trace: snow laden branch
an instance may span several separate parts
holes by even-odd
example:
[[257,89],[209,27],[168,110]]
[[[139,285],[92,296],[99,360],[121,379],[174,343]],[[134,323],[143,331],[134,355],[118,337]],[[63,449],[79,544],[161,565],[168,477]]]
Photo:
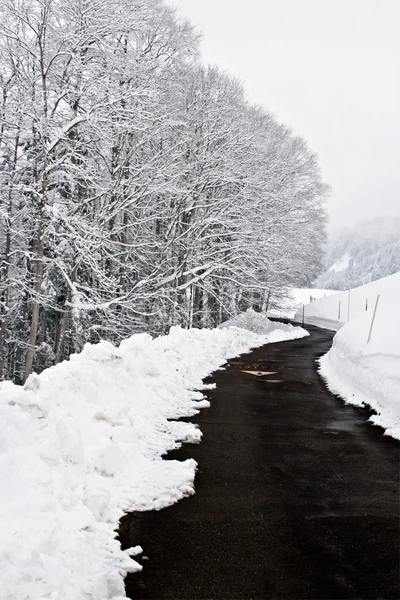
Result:
[[105,339],[115,344],[135,332],[165,333],[172,325],[212,327],[251,304],[262,305],[269,292],[278,293],[293,282],[300,284],[318,275],[324,236],[326,186],[322,183],[316,158],[303,141],[264,110],[250,105],[239,82],[215,68],[205,68],[198,63],[198,35],[190,23],[181,21],[162,0],[69,0],[36,0],[6,1],[0,7],[0,376],[22,383],[32,370],[40,371],[81,349],[85,343]]

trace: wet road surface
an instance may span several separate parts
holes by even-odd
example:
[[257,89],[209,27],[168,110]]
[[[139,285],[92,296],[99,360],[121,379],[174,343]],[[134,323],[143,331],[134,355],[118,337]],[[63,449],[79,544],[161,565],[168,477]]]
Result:
[[[198,422],[204,435],[201,445],[187,445],[167,457],[181,460],[192,457],[199,463],[195,495],[159,512],[133,513],[122,520],[120,538],[124,548],[138,544],[144,548],[143,573],[129,575],[125,584],[128,597],[136,599],[235,599],[399,600],[399,442],[382,435],[383,430],[367,422],[368,412],[347,405],[327,391],[316,370],[315,359],[329,349],[333,333],[309,326],[310,338],[267,345],[230,362],[225,370],[218,371],[206,382],[217,382],[217,389],[208,393],[212,406],[190,421]],[[257,377],[239,370],[278,371],[277,375]]]

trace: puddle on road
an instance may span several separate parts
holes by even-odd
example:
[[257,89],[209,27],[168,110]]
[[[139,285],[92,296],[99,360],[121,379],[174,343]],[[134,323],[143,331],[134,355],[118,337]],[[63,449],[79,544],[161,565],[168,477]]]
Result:
[[229,361],[227,366],[236,369],[237,371],[251,373],[274,374],[278,372],[283,370],[285,367],[282,365],[273,364],[265,362],[251,363],[245,363],[233,361]]
[[275,370],[274,372],[268,371],[257,371],[245,370],[240,369],[238,372],[247,374],[259,377],[264,377],[278,374]]
[[[260,382],[269,383],[284,383],[288,391],[295,390],[300,392],[301,388],[312,386],[314,383],[307,381],[302,381],[286,379],[285,380],[279,379],[271,379],[270,377],[274,375],[283,375],[282,371],[294,370],[291,368],[281,368],[277,371],[273,371],[269,370],[267,365],[262,365],[258,364],[254,365],[235,363],[231,362],[228,366],[234,367],[236,372],[257,377]],[[254,368],[264,366],[263,370]],[[236,368],[240,366],[241,368]]]
[[267,357],[265,357],[261,360],[269,362],[273,362],[282,363],[282,360],[274,359]]
[[354,421],[350,422],[349,422],[342,420],[337,420],[330,422],[324,427],[325,433],[331,433],[335,432],[338,433],[343,432],[354,431],[355,424]]

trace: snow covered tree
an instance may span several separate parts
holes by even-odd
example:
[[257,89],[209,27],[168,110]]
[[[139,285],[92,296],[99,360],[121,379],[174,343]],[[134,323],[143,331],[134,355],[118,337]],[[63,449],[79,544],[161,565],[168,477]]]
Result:
[[183,21],[161,0],[69,0],[5,0],[0,9],[0,240],[2,261],[0,271],[0,369],[2,376],[24,381],[33,368],[39,371],[81,349],[83,344],[104,338],[116,342],[137,331],[166,332],[171,325],[215,326],[253,297],[262,305],[263,297],[301,279],[313,277],[318,270],[324,233],[324,188],[316,160],[303,141],[261,109],[250,105],[239,82],[215,68],[198,64],[198,35],[189,22]]

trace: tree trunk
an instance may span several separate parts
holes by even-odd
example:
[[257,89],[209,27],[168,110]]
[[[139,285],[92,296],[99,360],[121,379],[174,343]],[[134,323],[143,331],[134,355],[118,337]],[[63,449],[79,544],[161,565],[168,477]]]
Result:
[[25,371],[23,382],[24,384],[32,371],[39,320],[39,312],[40,304],[37,297],[40,292],[43,280],[43,266],[44,244],[44,212],[43,212],[40,219],[38,234],[38,239],[37,252],[35,260],[36,264],[35,275],[34,293],[30,331],[28,343],[28,348],[26,356]]
[[2,287],[1,294],[0,321],[0,380],[4,379],[4,341],[6,330],[7,307],[9,302],[9,276],[11,256],[12,236],[12,229],[13,197],[14,177],[17,166],[19,141],[20,137],[19,125],[15,140],[11,180],[9,181],[8,198],[8,211],[5,219],[6,223],[6,242],[3,262],[0,271],[0,282]]
[[37,247],[35,261],[36,264],[35,271],[34,294],[32,304],[32,312],[30,330],[23,382],[24,383],[32,372],[38,328],[40,303],[38,297],[40,293],[43,281],[43,273],[44,267],[43,263],[44,251],[44,238],[47,200],[48,186],[48,160],[46,160],[42,181],[42,188],[41,201],[37,239]]
[[[67,328],[70,311],[68,305],[66,304],[60,320],[58,341],[56,350],[55,359],[55,364],[60,363],[64,357],[64,353],[65,339]],[[69,291],[68,295],[67,302],[71,302],[71,294]]]

